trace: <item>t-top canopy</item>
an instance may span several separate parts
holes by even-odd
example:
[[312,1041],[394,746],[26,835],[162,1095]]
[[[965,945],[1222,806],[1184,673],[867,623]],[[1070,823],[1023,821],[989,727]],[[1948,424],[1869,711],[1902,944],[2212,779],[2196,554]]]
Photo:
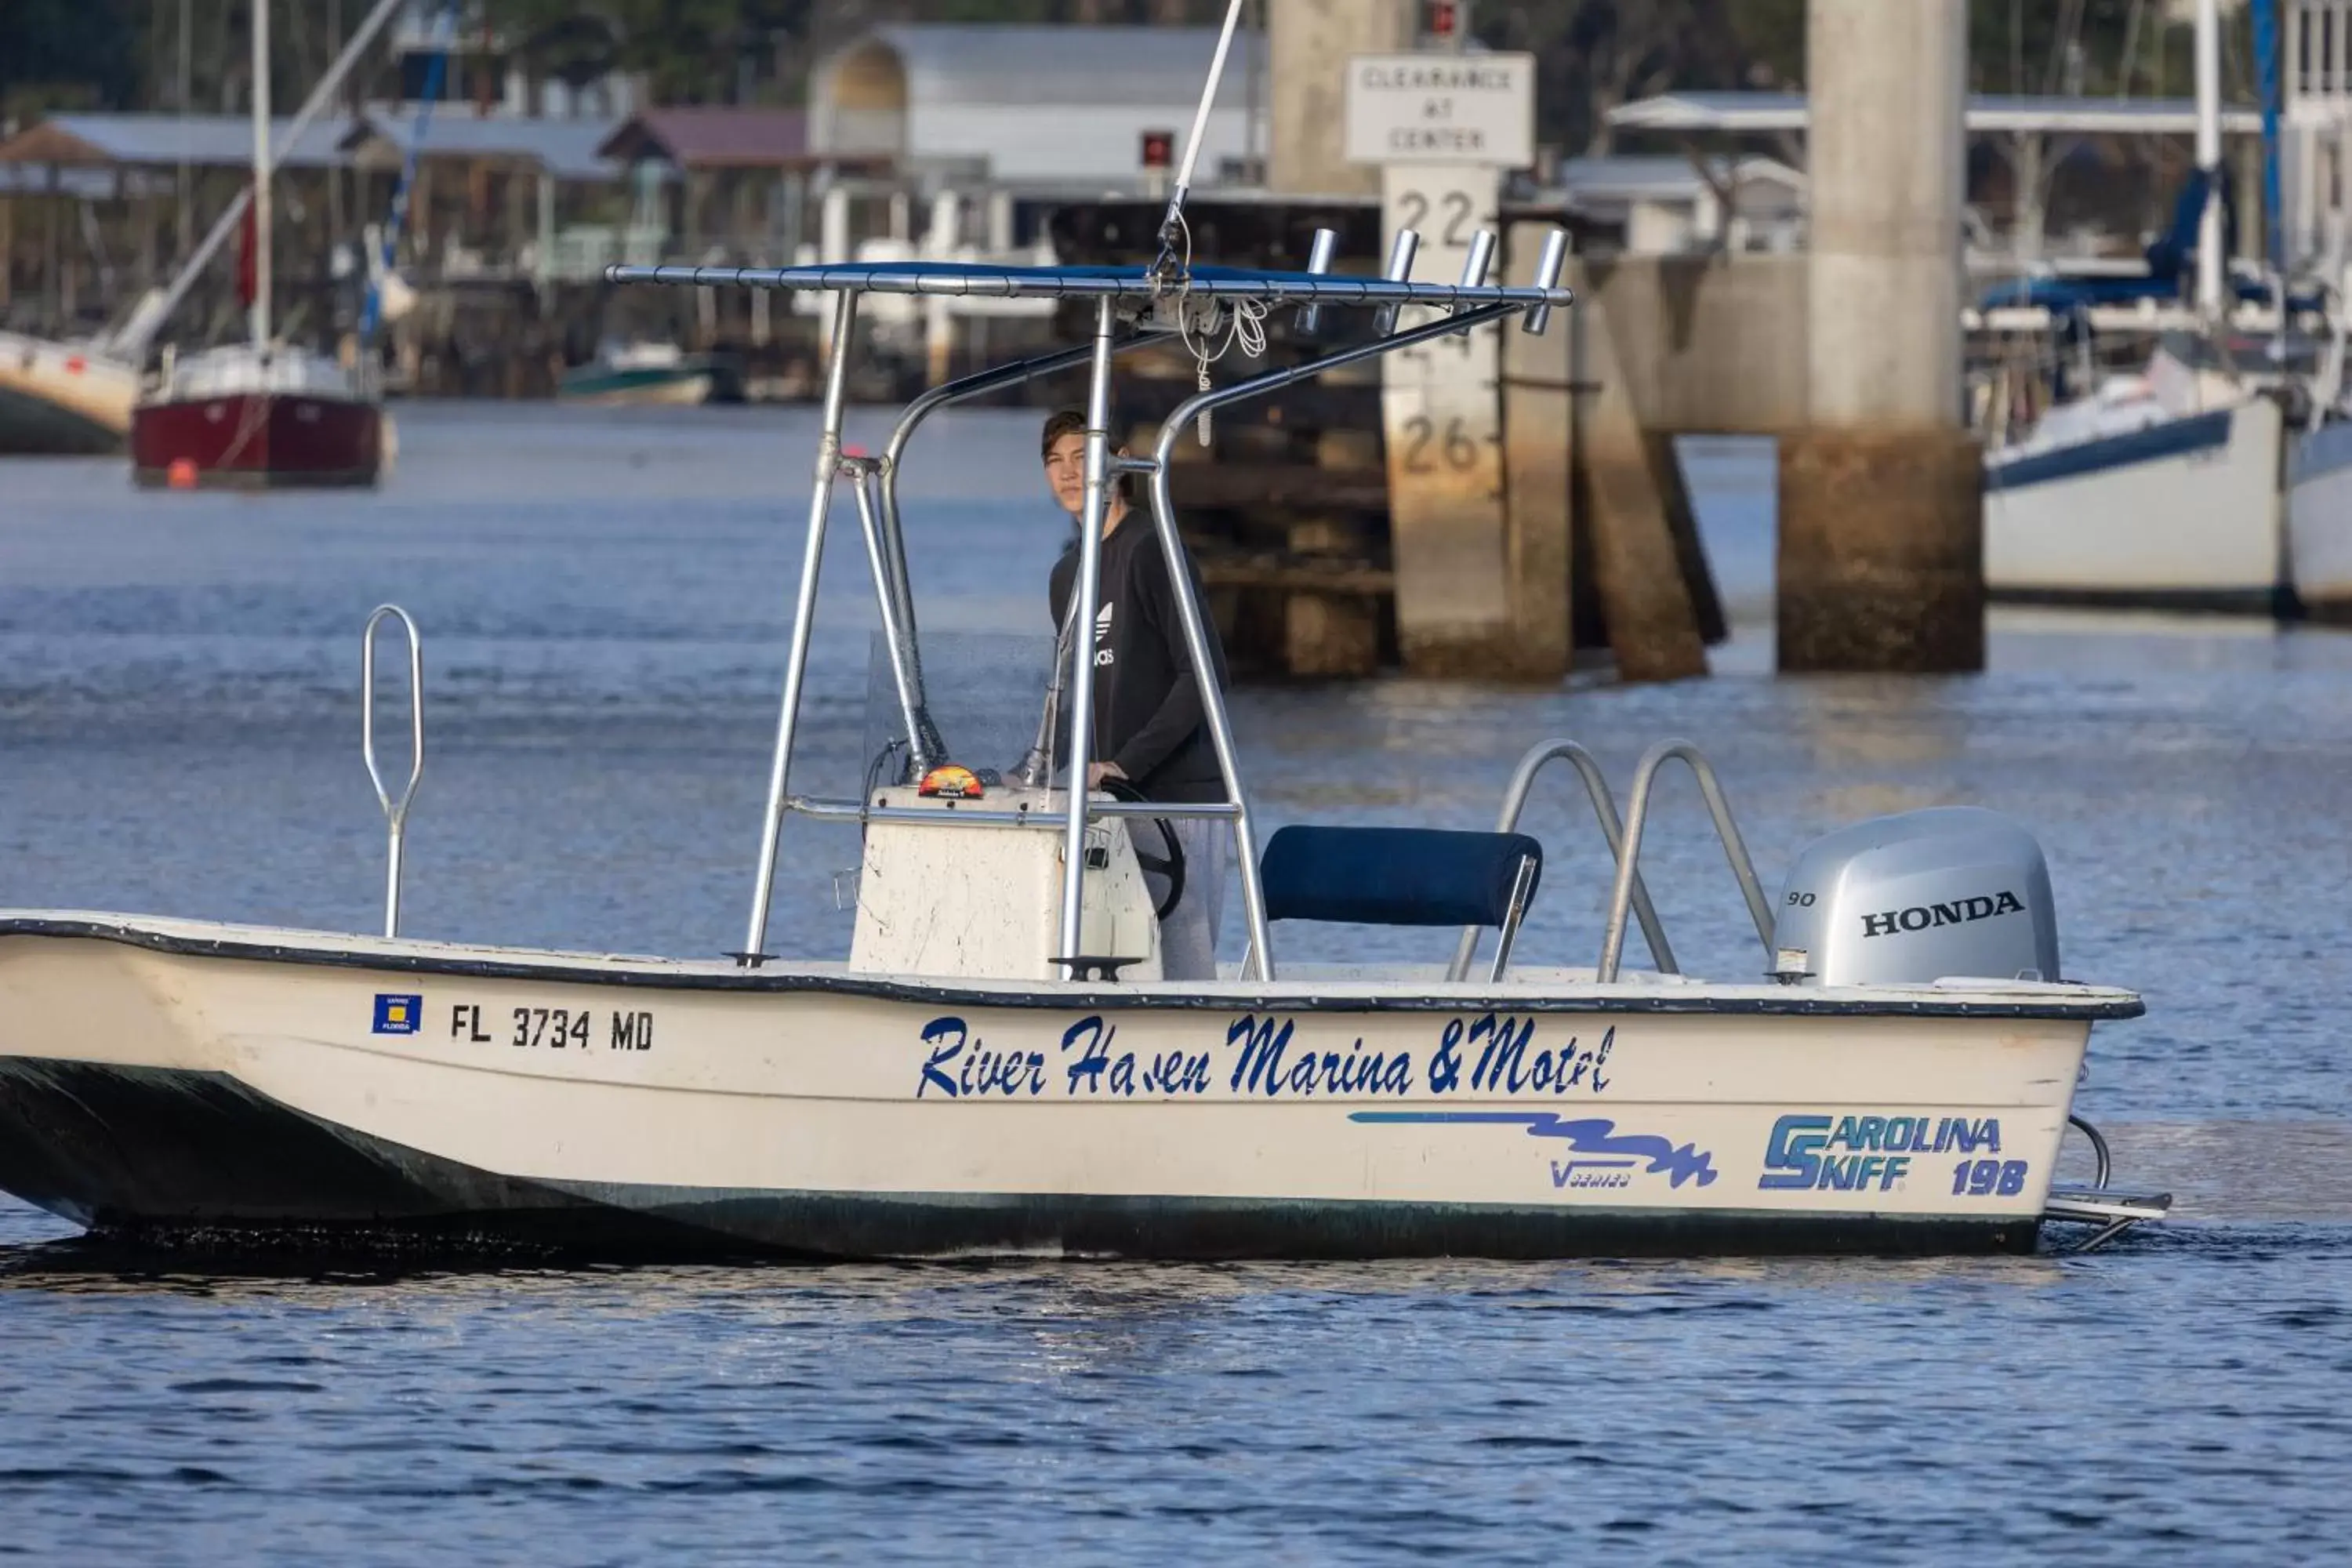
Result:
[[1557,308],[1573,303],[1573,292],[1565,287],[1483,286],[1393,280],[1379,278],[1203,266],[1166,277],[1140,266],[1027,268],[940,262],[901,262],[867,265],[826,265],[777,268],[614,265],[605,269],[608,282],[959,296],[1070,298],[1122,297],[1147,300],[1181,294],[1284,303],[1382,306],[1411,304],[1467,308],[1497,305]]

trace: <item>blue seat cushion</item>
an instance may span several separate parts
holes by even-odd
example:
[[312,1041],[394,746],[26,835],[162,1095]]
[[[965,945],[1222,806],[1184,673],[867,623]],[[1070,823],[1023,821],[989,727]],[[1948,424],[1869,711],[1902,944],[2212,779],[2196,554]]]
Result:
[[1262,881],[1269,919],[1414,926],[1499,926],[1505,921],[1522,859],[1533,858],[1536,879],[1539,879],[1542,850],[1538,841],[1527,835],[1403,828],[1292,826],[1276,832],[1262,856]]

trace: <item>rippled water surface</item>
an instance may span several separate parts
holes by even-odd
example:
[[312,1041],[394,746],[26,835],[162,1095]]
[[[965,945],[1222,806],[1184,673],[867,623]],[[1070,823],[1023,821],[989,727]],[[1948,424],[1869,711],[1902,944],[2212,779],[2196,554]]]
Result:
[[[1733,445],[1689,452],[1740,632],[1708,680],[1660,689],[1472,689],[1401,680],[1242,692],[1234,717],[1267,827],[1301,818],[1484,825],[1517,752],[1541,734],[1582,738],[1622,781],[1649,740],[1688,733],[1717,757],[1768,882],[1808,837],[1871,812],[1962,801],[2016,813],[2050,849],[2069,974],[2142,990],[2149,1016],[2098,1029],[2080,1108],[2110,1129],[2126,1184],[2174,1190],[2181,1218],[2091,1258],[1911,1262],[698,1269],[275,1279],[141,1272],[74,1246],[64,1224],[0,1198],[0,1551],[66,1562],[1049,1560],[1470,1558],[1552,1563],[1603,1550],[1629,1561],[2336,1562],[2352,1531],[2352,1122],[2344,1092],[2352,833],[2352,638],[2238,623],[2000,616],[1988,675],[1953,681],[1769,677],[1769,458]],[[802,413],[408,407],[400,471],[380,495],[134,496],[116,464],[0,462],[0,905],[105,908],[355,929],[376,918],[382,829],[357,752],[357,627],[374,603],[399,600],[426,629],[429,768],[412,828],[405,928],[417,934],[612,950],[717,953],[740,941],[810,449]],[[1035,493],[1032,420],[988,413],[939,421],[905,482],[929,632],[1036,632],[1062,526]],[[1653,885],[1690,968],[1753,973],[1753,939],[1694,799],[1675,785],[1654,841]],[[828,559],[809,766],[846,783],[863,750],[867,633],[862,556],[845,526]],[[1591,962],[1607,864],[1559,796],[1529,814],[1552,858],[1521,952]],[[779,883],[775,940],[793,950],[846,945],[830,880],[855,842],[795,824]],[[1287,951],[1425,952],[1426,936],[1303,929]]]

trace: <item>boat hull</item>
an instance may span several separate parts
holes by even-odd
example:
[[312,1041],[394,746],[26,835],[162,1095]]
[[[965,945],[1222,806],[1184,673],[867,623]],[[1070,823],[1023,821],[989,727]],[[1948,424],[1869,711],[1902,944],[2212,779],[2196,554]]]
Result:
[[756,1252],[811,1258],[1004,1255],[1194,1258],[2016,1250],[2032,1247],[2093,1016],[2137,1010],[2122,994],[2014,987],[1971,999],[1793,995],[1785,988],[1549,984],[1373,994],[1368,987],[951,987],[814,970],[782,973],[238,932],[235,928],[0,919],[0,1186],[99,1232],[342,1248],[545,1249],[616,1258]]
[[709,370],[669,367],[655,369],[611,369],[587,367],[566,373],[559,383],[558,396],[564,401],[606,405],[698,405],[713,399],[714,377]]
[[134,479],[146,488],[186,484],[210,488],[351,487],[373,485],[379,478],[383,458],[383,419],[379,404],[317,394],[236,393],[142,404],[133,411],[130,434]]
[[2038,1228],[2032,1220],[1850,1214],[1803,1215],[1729,1210],[1654,1211],[1489,1203],[1055,1194],[891,1193],[686,1187],[629,1183],[540,1183],[506,1176],[311,1119],[226,1076],[58,1061],[0,1059],[0,1187],[109,1237],[167,1248],[194,1247],[245,1252],[536,1256],[621,1261],[755,1258],[835,1259],[1003,1256],[1194,1259],[1476,1257],[1508,1258],[1801,1253],[1939,1254],[2032,1250]]
[[107,455],[122,450],[136,390],[136,374],[129,366],[64,345],[0,332],[0,455]]
[[2292,603],[2282,572],[2281,466],[2282,418],[2276,404],[2258,397],[2237,405],[1986,467],[1984,561],[1988,593],[2012,601],[2282,614]]
[[2289,465],[2288,516],[2289,540],[2294,586],[2304,611],[2315,620],[2352,626],[2352,421],[2336,421],[2298,437]]

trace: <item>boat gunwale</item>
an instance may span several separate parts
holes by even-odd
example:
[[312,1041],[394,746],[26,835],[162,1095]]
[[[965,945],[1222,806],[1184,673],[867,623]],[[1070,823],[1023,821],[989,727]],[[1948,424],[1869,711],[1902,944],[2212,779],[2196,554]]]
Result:
[[323,933],[315,945],[285,940],[301,932],[197,922],[223,934],[201,935],[166,930],[130,916],[0,911],[0,942],[12,937],[103,941],[168,954],[424,975],[759,994],[806,993],[869,1000],[1024,1010],[1234,1012],[1236,1008],[1302,1013],[1457,1012],[1478,1007],[1518,1013],[2116,1020],[2142,1016],[2146,1004],[2134,993],[2060,982],[2074,994],[2027,1000],[1987,987],[2000,998],[1921,995],[1929,986],[1886,987],[1890,994],[1822,994],[1817,987],[1578,984],[1578,993],[1508,992],[1475,982],[1384,994],[1241,981],[1220,982],[1216,988],[1173,992],[1159,984],[1102,988],[1052,982],[917,980],[802,968],[723,968],[672,959],[489,948]]

